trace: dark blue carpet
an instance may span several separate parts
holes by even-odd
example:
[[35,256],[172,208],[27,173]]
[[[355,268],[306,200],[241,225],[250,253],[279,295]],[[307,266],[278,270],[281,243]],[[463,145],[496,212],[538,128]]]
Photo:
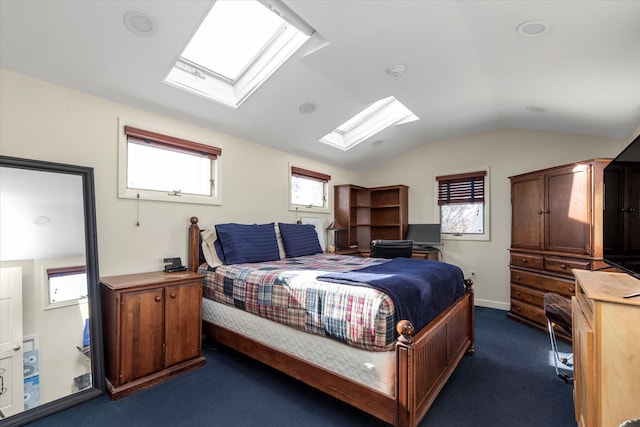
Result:
[[[204,348],[207,363],[205,367],[114,402],[105,395],[35,422],[30,426],[271,426],[383,426],[381,422],[286,376],[247,358],[238,359],[231,351]],[[559,427],[575,426],[571,385],[561,382],[550,365],[550,344],[547,336],[508,319],[504,311],[476,307],[476,352],[474,356],[464,358],[422,422],[420,427],[477,426]],[[561,343],[561,351],[570,352],[570,346]]]

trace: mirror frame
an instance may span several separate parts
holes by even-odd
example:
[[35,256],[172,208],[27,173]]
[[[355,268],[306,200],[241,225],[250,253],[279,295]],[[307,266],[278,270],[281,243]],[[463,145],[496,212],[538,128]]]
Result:
[[91,364],[92,384],[90,388],[83,390],[2,419],[2,424],[6,426],[19,426],[36,420],[99,396],[105,392],[104,361],[101,303],[99,288],[99,279],[96,220],[94,180],[93,168],[43,161],[4,156],[0,156],[0,166],[47,172],[79,175],[82,179],[84,210],[85,242],[86,269],[87,279],[88,301],[91,350]]

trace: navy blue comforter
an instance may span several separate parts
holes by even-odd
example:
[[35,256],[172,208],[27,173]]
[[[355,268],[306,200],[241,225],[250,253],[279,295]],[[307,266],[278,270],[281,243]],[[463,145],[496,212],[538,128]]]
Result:
[[347,272],[325,274],[317,277],[318,280],[360,286],[368,286],[385,292],[393,300],[398,318],[397,320],[408,320],[412,322],[416,331],[421,329],[442,312],[465,292],[464,277],[461,269],[454,265],[438,261],[422,260],[407,258],[396,258],[381,264]]

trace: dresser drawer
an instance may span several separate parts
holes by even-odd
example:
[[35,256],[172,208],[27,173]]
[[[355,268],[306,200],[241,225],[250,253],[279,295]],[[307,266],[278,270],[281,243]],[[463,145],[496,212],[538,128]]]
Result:
[[511,253],[511,266],[518,266],[531,269],[542,270],[543,268],[543,257],[539,255],[528,254],[518,253]]
[[511,297],[520,301],[526,302],[536,306],[543,307],[544,305],[544,292],[533,289],[511,284]]
[[568,279],[567,280],[524,271],[516,269],[511,269],[511,283],[514,284],[532,288],[545,292],[555,292],[567,296],[572,296],[575,292],[575,282]]
[[518,315],[528,319],[532,321],[541,325],[546,324],[546,319],[543,308],[532,305],[512,298],[511,301],[511,312]]
[[564,274],[568,275],[573,276],[571,271],[572,269],[591,270],[591,262],[587,260],[575,260],[559,258],[554,258],[546,257],[544,260],[544,269],[548,271]]

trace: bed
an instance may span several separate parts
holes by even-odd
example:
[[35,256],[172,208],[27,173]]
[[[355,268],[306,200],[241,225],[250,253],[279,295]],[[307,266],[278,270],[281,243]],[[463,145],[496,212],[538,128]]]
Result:
[[[255,261],[248,252],[256,245],[232,248],[228,243],[222,252],[231,255],[224,260],[211,260],[211,255],[205,257],[202,249],[208,245],[201,236],[211,228],[200,229],[197,217],[191,217],[188,236],[188,269],[206,275],[203,290],[203,333],[208,338],[268,365],[392,425],[401,426],[415,426],[422,419],[463,356],[474,353],[473,304],[472,282],[464,280],[462,291],[456,290],[455,298],[437,313],[421,318],[411,314],[414,323],[427,325],[417,328],[400,314],[409,313],[393,293],[389,295],[383,285],[349,286],[351,280],[360,280],[363,272],[375,272],[398,267],[395,261],[317,253],[310,254],[296,253],[289,228],[277,227],[278,253],[269,259]],[[357,326],[345,326],[345,322],[332,315],[314,316],[318,308],[302,308],[298,315],[289,316],[271,307],[278,298],[281,281],[285,286],[288,299],[304,300],[317,305],[317,288],[321,285],[323,310],[344,311],[357,318]],[[342,294],[335,298],[365,305],[357,310],[336,309],[329,298],[330,291],[343,292],[345,287],[354,288],[355,294]],[[434,261],[404,260],[411,267],[420,263],[445,264]],[[220,231],[215,242],[228,242],[223,228],[215,227]],[[308,286],[309,282],[316,288],[297,291],[297,286]],[[285,251],[282,247],[282,236],[288,241]],[[237,229],[230,228],[231,234],[237,235]],[[375,316],[369,312],[375,308]]]

